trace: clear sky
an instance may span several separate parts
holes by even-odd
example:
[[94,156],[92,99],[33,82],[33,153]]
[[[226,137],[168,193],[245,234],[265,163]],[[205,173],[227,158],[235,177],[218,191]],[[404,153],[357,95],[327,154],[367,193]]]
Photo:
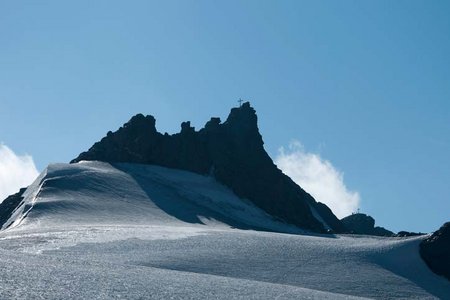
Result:
[[433,231],[450,217],[450,1],[201,1],[0,1],[0,141],[17,153],[31,155],[40,171],[50,162],[67,162],[89,147],[109,130],[115,130],[136,113],[153,114],[159,131],[178,132],[182,121],[189,120],[199,129],[212,116],[226,117],[231,107],[236,106],[238,98],[248,99],[257,111],[266,149],[273,158],[277,157],[280,146],[287,148],[292,140],[300,141],[307,153],[315,154],[339,171],[348,189],[359,194],[361,211],[374,216],[378,224],[393,230]]

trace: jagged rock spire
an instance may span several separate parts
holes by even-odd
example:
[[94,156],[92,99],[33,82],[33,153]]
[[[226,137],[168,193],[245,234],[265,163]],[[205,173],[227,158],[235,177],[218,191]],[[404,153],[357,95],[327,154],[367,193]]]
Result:
[[[155,127],[155,117],[139,114],[134,117],[115,132],[110,132],[101,141],[96,143],[86,152],[81,153],[72,163],[84,160],[97,160],[111,162],[120,162],[154,164],[172,168],[182,169],[202,174],[211,174],[220,182],[230,188],[239,196],[247,199],[273,216],[284,221],[313,231],[324,232],[328,227],[337,232],[342,232],[344,228],[340,222],[324,204],[318,203],[308,194],[277,168],[263,147],[263,140],[258,128],[258,120],[256,112],[249,102],[245,102],[240,107],[232,108],[230,113],[225,122],[221,123],[220,118],[211,118],[201,130],[197,131],[187,122],[181,123],[181,132],[173,135],[158,133]],[[312,209],[328,224],[325,225],[315,217]]]

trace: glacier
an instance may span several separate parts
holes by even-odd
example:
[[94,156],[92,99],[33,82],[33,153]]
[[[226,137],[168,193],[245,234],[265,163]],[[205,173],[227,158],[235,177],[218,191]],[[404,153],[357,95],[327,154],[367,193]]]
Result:
[[277,220],[244,199],[238,198],[231,190],[217,182],[213,177],[151,165],[82,161],[74,164],[54,164],[49,166],[23,194],[24,199],[4,225],[0,233],[0,299],[167,299],[351,299],[356,298],[395,299],[450,299],[450,285],[447,280],[431,272],[419,256],[418,245],[424,237],[390,238],[368,236],[315,234]]

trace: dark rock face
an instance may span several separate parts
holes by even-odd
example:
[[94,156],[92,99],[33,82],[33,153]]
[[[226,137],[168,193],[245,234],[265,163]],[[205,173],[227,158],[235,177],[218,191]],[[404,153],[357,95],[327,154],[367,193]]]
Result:
[[440,229],[435,232],[429,237],[420,243],[420,254],[422,258],[427,264],[432,271],[437,274],[445,277],[450,281],[450,222],[446,222]]
[[356,213],[358,214],[353,214],[342,219],[341,220],[341,221],[346,228],[352,233],[361,234],[366,234],[374,229],[375,221],[373,218],[367,215],[360,213]]
[[327,224],[335,231],[341,233],[347,232],[347,231],[340,220],[334,215],[330,208],[323,203],[319,202],[317,202],[315,206],[315,208],[318,213]]
[[341,219],[341,221],[345,227],[350,233],[359,234],[373,235],[378,236],[392,236],[394,233],[382,227],[375,227],[375,221],[372,217],[365,214],[360,213],[356,213]]
[[395,236],[395,234],[391,231],[383,227],[375,226],[373,230],[372,235],[379,236]]
[[317,203],[314,198],[297,185],[277,168],[263,147],[263,141],[258,129],[256,112],[247,101],[241,107],[232,109],[226,121],[222,124],[219,118],[211,118],[201,130],[197,131],[187,122],[182,123],[180,133],[171,135],[158,133],[155,126],[155,118],[151,116],[136,115],[115,133],[109,132],[101,141],[96,143],[86,152],[81,153],[72,163],[84,160],[97,160],[111,162],[122,162],[152,164],[204,174],[209,174],[213,176],[220,182],[232,189],[239,197],[248,199],[274,217],[295,225],[318,232],[326,232],[324,225],[314,217],[311,209],[315,210],[328,224],[334,232],[343,232],[344,228],[329,208],[322,204]]
[[18,193],[8,196],[0,205],[0,230],[3,226],[8,220],[16,209],[22,204],[23,197],[22,196],[26,189],[27,188],[22,188]]
[[425,235],[425,233],[417,232],[401,231],[398,232],[398,233],[393,236],[398,237],[407,237],[414,236]]

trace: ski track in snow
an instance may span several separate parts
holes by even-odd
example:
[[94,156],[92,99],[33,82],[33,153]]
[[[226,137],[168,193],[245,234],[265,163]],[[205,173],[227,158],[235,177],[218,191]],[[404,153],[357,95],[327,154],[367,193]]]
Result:
[[[450,299],[450,283],[430,271],[419,256],[418,247],[421,237],[403,238],[389,238],[343,235],[336,236],[308,235],[292,226],[277,222],[249,203],[240,199],[212,178],[181,171],[152,166],[84,162],[72,165],[60,164],[50,166],[25,193],[24,205],[15,212],[9,223],[15,225],[0,232],[0,299],[212,299],[352,299],[357,297],[383,299]],[[280,233],[254,230],[256,228],[284,232]]]

